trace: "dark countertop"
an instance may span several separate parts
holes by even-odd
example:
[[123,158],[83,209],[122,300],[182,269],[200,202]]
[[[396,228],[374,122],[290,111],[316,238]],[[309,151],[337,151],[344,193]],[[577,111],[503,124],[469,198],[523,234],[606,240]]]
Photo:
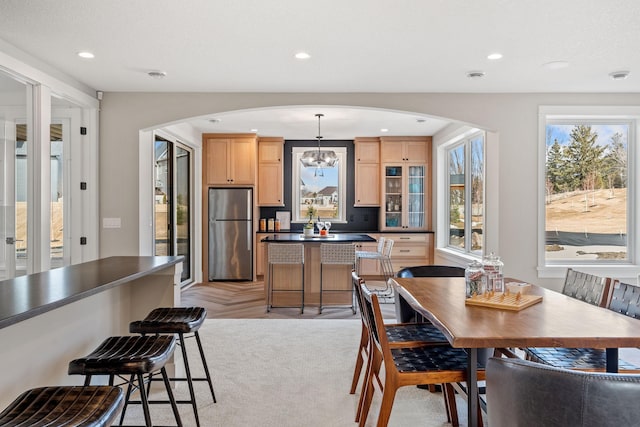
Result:
[[330,233],[328,237],[320,237],[316,235],[316,237],[303,237],[301,232],[296,233],[270,233],[260,240],[263,242],[294,243],[342,243],[365,242],[373,242],[377,240],[365,234],[343,233]]
[[[430,230],[396,231],[364,230],[354,230],[348,231],[336,230],[331,234],[344,234],[342,233],[351,234],[408,234],[423,233],[434,234],[434,231]],[[295,234],[302,234],[302,229],[298,230],[281,230],[277,233],[282,234],[288,234],[286,233]],[[257,231],[256,234],[274,234],[274,232],[262,231]]]
[[184,261],[182,256],[158,257],[119,256],[106,258],[19,277],[12,279],[0,281],[0,328],[7,327],[22,321],[128,282]]

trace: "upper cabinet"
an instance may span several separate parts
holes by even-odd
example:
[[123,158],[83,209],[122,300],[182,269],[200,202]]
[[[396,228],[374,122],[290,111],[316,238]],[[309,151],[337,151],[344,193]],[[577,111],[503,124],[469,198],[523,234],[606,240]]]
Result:
[[254,185],[255,181],[256,157],[256,136],[253,134],[203,134],[203,145],[205,152],[206,163],[205,168],[206,183],[210,185]]
[[355,195],[354,206],[358,207],[369,206],[380,206],[380,142],[379,138],[355,138],[354,142],[355,148]]
[[257,204],[260,206],[284,206],[284,194],[283,169],[284,139],[279,137],[258,138],[258,170],[257,193]]
[[393,137],[389,138],[381,138],[381,188],[383,202],[381,206],[380,225],[380,230],[408,231],[413,230],[418,231],[431,229],[431,137]]
[[383,162],[410,162],[425,163],[430,156],[431,142],[431,137],[381,137],[381,157]]

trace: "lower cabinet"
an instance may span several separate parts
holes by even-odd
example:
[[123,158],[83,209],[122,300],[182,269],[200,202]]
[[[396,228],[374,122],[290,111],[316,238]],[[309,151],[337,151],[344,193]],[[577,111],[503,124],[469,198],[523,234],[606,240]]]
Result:
[[391,259],[394,272],[396,272],[403,268],[413,266],[433,264],[433,258],[434,242],[432,233],[384,233],[379,235],[395,241],[391,254]]
[[255,247],[255,267],[254,271],[256,276],[264,276],[265,272],[266,261],[265,256],[266,253],[265,248],[266,243],[261,242],[261,239],[267,235],[263,233],[257,233],[256,235],[254,249]]

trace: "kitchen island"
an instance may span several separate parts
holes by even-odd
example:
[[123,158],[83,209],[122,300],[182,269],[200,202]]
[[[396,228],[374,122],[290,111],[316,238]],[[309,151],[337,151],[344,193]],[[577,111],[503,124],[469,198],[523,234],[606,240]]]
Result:
[[[269,243],[302,243],[304,247],[304,278],[305,306],[319,306],[320,300],[320,245],[325,242],[326,244],[375,242],[375,239],[366,234],[344,233],[332,233],[327,236],[320,236],[306,237],[299,233],[271,233],[262,238],[261,242],[266,243],[265,253],[265,260],[268,260]],[[326,265],[323,271],[324,289],[342,290],[346,292],[336,292],[326,293],[323,297],[323,306],[351,304],[351,296],[347,291],[351,291],[351,272],[352,268],[346,265]],[[275,292],[272,298],[272,305],[277,306],[299,306],[301,294],[288,291],[300,288],[300,279],[301,275],[300,266],[275,265],[273,269],[273,280],[278,289],[286,289],[281,292]],[[268,298],[269,280],[268,274],[265,274],[265,302]],[[268,271],[268,266],[264,265],[264,272]]]
[[[182,264],[183,257],[152,257],[120,256],[107,258],[0,281],[0,363],[3,373],[0,382],[0,407],[5,407],[22,392],[30,388],[48,385],[76,385],[82,383],[83,377],[67,375],[68,363],[73,359],[87,354],[109,336],[128,335],[129,321],[143,319],[154,307],[179,305]],[[166,367],[173,369],[173,362]]]

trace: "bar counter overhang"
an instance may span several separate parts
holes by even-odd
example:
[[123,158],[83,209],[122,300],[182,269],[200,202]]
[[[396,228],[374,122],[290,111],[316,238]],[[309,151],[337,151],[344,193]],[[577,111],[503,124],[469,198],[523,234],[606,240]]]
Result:
[[73,385],[82,383],[81,377],[67,375],[68,364],[72,359],[87,354],[109,336],[129,335],[128,326],[131,321],[144,318],[154,307],[178,305],[180,300],[180,279],[183,257],[149,257],[124,256],[106,258],[20,277],[0,282],[0,362],[2,369],[0,407],[8,405],[13,398],[29,388],[50,385]]

